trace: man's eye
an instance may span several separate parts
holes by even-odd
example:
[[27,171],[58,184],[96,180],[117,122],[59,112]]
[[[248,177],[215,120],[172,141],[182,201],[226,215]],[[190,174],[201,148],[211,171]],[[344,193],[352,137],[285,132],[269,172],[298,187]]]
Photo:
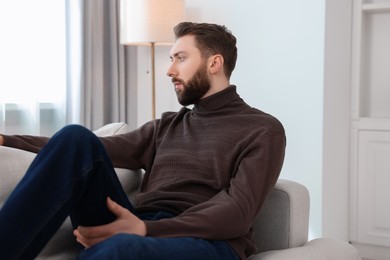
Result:
[[180,62],[184,61],[185,59],[185,57],[183,57],[179,56],[178,59]]

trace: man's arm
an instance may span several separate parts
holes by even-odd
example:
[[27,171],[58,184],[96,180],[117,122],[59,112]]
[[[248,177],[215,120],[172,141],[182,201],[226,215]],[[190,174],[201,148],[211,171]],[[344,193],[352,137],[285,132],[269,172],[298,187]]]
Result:
[[158,127],[159,120],[155,120],[145,124],[137,129],[124,134],[104,137],[100,138],[106,150],[110,157],[114,167],[129,169],[144,169],[148,172],[152,166],[155,149],[155,144],[153,140],[155,140],[156,131]]
[[24,135],[0,135],[0,145],[19,149],[32,152],[34,153],[38,153],[43,146],[48,142],[49,138],[47,137],[36,136]]
[[[147,169],[151,167],[154,150],[154,143],[150,141],[154,139],[155,131],[156,131],[159,120],[154,120],[131,132],[125,134],[103,137],[99,137],[105,147],[113,163],[114,167],[130,169],[138,169],[142,168]],[[46,137],[26,135],[0,135],[0,145],[1,145],[37,153],[46,145],[50,138]]]

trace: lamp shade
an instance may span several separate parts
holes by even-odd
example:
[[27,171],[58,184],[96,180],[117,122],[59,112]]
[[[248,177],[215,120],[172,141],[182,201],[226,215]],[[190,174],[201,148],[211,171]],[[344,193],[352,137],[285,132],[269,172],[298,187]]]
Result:
[[167,43],[172,43],[174,40],[173,27],[185,19],[185,7],[184,0],[121,0],[120,5],[120,43],[126,45],[146,45],[152,43],[158,43],[162,44]]

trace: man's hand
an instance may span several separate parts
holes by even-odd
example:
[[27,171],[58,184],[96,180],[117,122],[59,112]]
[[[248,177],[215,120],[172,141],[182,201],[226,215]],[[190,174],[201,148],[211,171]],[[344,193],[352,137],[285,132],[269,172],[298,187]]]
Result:
[[110,211],[115,214],[117,218],[114,222],[104,225],[100,226],[88,227],[80,226],[74,230],[74,234],[76,237],[77,241],[87,248],[92,246],[110,237],[119,233],[125,233],[134,234],[142,236],[146,236],[146,227],[143,221],[141,220],[125,208],[121,207],[120,205],[113,201],[109,198],[107,198],[107,205]]

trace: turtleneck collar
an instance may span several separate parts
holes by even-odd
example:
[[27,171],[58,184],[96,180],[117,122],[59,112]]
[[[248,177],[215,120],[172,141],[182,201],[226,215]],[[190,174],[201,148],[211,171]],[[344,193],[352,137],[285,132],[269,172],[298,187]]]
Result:
[[228,104],[235,100],[240,99],[240,98],[236,91],[236,86],[234,85],[230,85],[230,86],[223,90],[205,98],[200,99],[198,103],[194,105],[193,111],[202,113],[203,112],[209,112],[218,110]]

